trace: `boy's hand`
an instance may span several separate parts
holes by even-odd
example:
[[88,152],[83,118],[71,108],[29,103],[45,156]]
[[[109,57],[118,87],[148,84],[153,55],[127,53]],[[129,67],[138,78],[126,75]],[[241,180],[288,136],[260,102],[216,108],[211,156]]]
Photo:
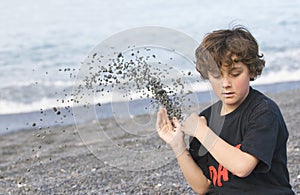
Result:
[[185,151],[186,147],[184,140],[184,134],[181,130],[179,121],[175,118],[173,120],[174,128],[169,119],[165,108],[161,108],[157,114],[157,117],[156,128],[160,137],[168,144],[170,145],[174,152],[176,156],[177,157]]
[[197,134],[203,137],[202,134],[206,132],[204,132],[202,133],[202,129],[205,130],[203,129],[207,128],[207,122],[205,117],[204,116],[200,116],[199,118],[198,114],[194,113],[192,113],[183,123],[181,127],[181,131],[182,131],[186,134],[193,137],[196,137]]

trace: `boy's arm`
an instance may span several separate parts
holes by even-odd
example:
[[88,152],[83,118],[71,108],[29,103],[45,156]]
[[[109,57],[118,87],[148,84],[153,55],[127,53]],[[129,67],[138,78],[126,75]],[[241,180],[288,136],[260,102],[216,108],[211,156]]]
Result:
[[256,157],[248,153],[243,151],[236,147],[231,145],[218,136],[208,127],[197,131],[196,137],[217,161],[230,171],[232,173],[239,177],[245,177],[249,175],[255,168],[259,161]]
[[208,190],[210,188],[211,182],[209,179],[207,179],[200,167],[196,164],[191,155],[189,152],[190,151],[185,150],[181,155],[177,156],[177,160],[180,167],[182,171],[184,176],[189,184],[192,188],[193,190],[199,194],[205,194]]
[[157,114],[157,118],[156,127],[159,135],[166,143],[170,145],[172,149],[176,156],[179,165],[186,179],[189,184],[193,189],[195,191],[200,194],[204,194],[208,190],[210,186],[210,180],[207,179],[200,167],[196,164],[194,160],[186,148],[186,145],[184,141],[184,133],[180,130],[180,126],[179,121],[175,118],[173,119],[173,123],[177,128],[174,128],[169,119],[165,108],[161,108]]
[[[207,125],[205,117],[199,117],[196,113],[189,116],[182,126],[182,131],[189,135],[197,138],[200,142],[210,153],[216,160],[232,173],[239,177],[245,177],[249,175],[255,168],[259,161],[256,157],[245,152],[236,147],[231,145],[215,134]],[[198,120],[198,122],[194,123]]]

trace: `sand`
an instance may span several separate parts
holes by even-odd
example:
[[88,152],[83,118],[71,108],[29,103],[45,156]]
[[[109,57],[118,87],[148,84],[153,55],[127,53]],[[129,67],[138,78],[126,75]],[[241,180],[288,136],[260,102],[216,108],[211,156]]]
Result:
[[[144,129],[142,135],[139,131],[126,133],[120,131],[120,125],[130,129],[133,124],[122,120],[117,123],[112,119],[94,121],[76,126],[56,127],[39,130],[27,130],[1,135],[0,140],[0,194],[195,194],[186,182],[169,148],[165,146],[155,133],[153,128]],[[299,150],[300,144],[300,133],[299,129],[300,123],[300,90],[292,90],[275,94],[267,94],[276,101],[281,109],[290,133],[288,144],[288,166],[290,173],[290,182],[295,192],[300,194],[300,154]],[[142,117],[135,120],[142,121]]]

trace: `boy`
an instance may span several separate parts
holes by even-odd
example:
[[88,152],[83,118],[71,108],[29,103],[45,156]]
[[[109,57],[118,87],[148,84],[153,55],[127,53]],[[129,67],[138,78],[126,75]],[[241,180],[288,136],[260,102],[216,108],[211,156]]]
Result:
[[[208,79],[212,86],[214,92],[220,100],[203,111],[200,115],[193,113],[181,125],[175,117],[172,122],[176,125],[175,130],[168,118],[166,108],[160,109],[157,115],[157,122],[156,126],[159,136],[170,145],[174,152],[184,176],[193,190],[200,194],[228,194],[232,195],[257,194],[271,195],[294,194],[289,183],[289,174],[287,168],[286,143],[288,138],[288,132],[282,115],[277,105],[270,99],[261,93],[250,87],[250,82],[260,75],[265,64],[263,56],[258,54],[258,45],[255,39],[248,30],[242,27],[237,27],[230,30],[220,30],[212,32],[206,36],[196,51],[196,69],[201,75],[203,79]],[[185,149],[184,134],[191,136],[191,140],[189,150]],[[207,152],[202,151],[204,146]]]

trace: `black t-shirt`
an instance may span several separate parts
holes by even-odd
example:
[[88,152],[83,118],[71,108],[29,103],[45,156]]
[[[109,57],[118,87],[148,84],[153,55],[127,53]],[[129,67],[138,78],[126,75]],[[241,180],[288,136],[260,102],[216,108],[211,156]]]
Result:
[[196,138],[192,138],[189,151],[195,161],[205,174],[211,181],[212,185],[207,194],[228,194],[232,195],[237,194],[273,195],[294,194],[289,183],[289,174],[287,168],[286,143],[288,138],[288,132],[282,115],[277,105],[270,99],[261,93],[255,90],[250,87],[250,91],[248,95],[241,105],[232,112],[224,116],[220,115],[222,104],[220,100],[199,114],[205,116],[208,122],[208,126],[225,141],[230,144],[239,148],[243,151],[252,155],[259,159],[259,163],[249,176],[242,178],[236,176],[231,173],[214,159],[212,155],[210,155]]

